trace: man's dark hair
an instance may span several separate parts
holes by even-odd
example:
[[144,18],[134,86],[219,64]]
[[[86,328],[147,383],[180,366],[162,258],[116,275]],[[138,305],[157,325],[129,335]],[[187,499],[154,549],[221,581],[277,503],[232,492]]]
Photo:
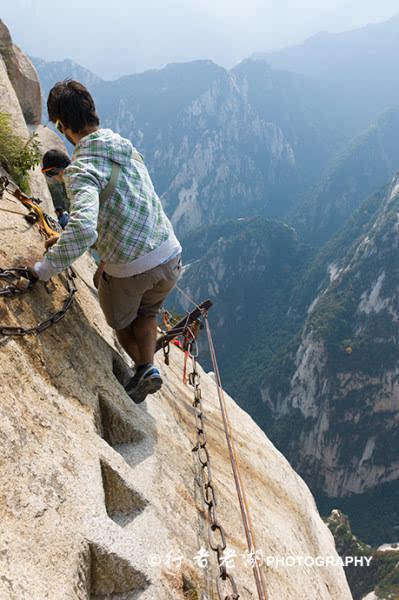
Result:
[[64,209],[61,207],[59,206],[55,208],[55,210],[56,214],[60,216],[64,213]]
[[56,149],[51,149],[44,154],[42,161],[42,165],[43,169],[56,168],[64,169],[69,166],[71,162],[67,154],[63,152]]
[[97,114],[92,96],[84,85],[77,81],[69,79],[56,83],[50,91],[47,102],[47,106],[49,118],[54,124],[58,119],[65,128],[71,129],[75,133],[79,133],[92,126],[98,126],[100,122]]

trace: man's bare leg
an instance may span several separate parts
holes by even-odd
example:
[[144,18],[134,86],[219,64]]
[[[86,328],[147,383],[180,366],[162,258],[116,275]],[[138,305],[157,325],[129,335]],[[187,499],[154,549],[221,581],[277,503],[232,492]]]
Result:
[[140,349],[135,339],[132,326],[132,322],[129,326],[124,329],[116,331],[117,338],[123,348],[132,359],[136,366],[142,364],[141,355]]
[[129,326],[122,330],[116,331],[117,337],[122,346],[135,363],[136,367],[144,364],[153,363],[154,357],[157,334],[157,322],[155,317],[147,316],[138,316]]
[[154,357],[157,333],[157,322],[155,317],[145,316],[138,316],[127,329],[117,332],[119,341],[136,363],[136,373],[124,387],[131,399],[138,404],[145,400],[146,396],[154,393],[160,389],[162,385],[162,378],[157,368],[153,366]]
[[139,316],[132,322],[132,329],[135,341],[139,349],[141,362],[137,364],[141,365],[150,363],[153,364],[157,335],[157,321],[155,317],[151,316]]

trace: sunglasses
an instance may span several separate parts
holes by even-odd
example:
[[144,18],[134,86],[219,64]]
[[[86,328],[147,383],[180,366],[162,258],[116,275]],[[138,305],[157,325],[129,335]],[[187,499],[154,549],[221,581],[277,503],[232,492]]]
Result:
[[63,169],[52,167],[47,167],[49,168],[42,169],[42,172],[46,177],[51,178],[56,176],[59,175],[62,170]]

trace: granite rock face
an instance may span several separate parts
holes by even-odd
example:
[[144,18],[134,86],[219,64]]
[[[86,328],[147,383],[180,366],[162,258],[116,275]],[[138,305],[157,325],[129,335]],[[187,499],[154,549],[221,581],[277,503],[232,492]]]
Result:
[[[113,362],[119,356],[110,330],[106,325],[96,297],[90,287],[95,265],[85,256],[77,264],[77,299],[63,320],[37,337],[1,338],[0,384],[2,392],[0,424],[0,458],[2,477],[0,500],[0,598],[10,600],[79,599],[147,600],[195,597],[215,598],[216,561],[208,544],[206,512],[201,493],[199,468],[192,451],[196,441],[191,387],[182,383],[183,353],[172,347],[169,368],[157,360],[165,382],[161,391],[141,405],[133,405],[113,374]],[[319,516],[312,496],[305,484],[248,415],[227,397],[227,404],[258,547],[264,556],[337,557],[332,536]],[[218,503],[218,516],[226,532],[227,549],[235,554],[233,573],[242,598],[257,597],[251,570],[244,560],[246,548],[214,381],[200,369],[207,436]],[[351,598],[342,567],[269,567],[261,566],[270,600],[343,600]],[[28,326],[43,320],[62,306],[66,293],[62,278],[55,278],[55,289],[49,294],[40,282],[30,295],[0,301],[0,323]],[[27,227],[21,216],[4,213],[0,235],[0,266],[19,265],[44,251],[37,229]],[[208,568],[198,566],[194,559],[202,549],[210,554]]]
[[22,110],[15,91],[9,78],[6,66],[1,54],[0,52],[0,112],[11,114],[11,117],[15,134],[20,136],[24,139],[28,139],[28,131],[26,123],[23,116]]
[[[44,135],[40,129],[48,129],[40,127],[41,104],[40,87],[36,72],[31,64],[32,71],[28,70],[30,62],[12,43],[9,31],[0,19],[0,112],[9,114],[12,122],[14,133],[24,140],[28,140],[29,136],[38,128],[40,137],[44,140]],[[45,178],[40,171],[40,167],[36,167],[31,174],[30,185],[33,197],[38,197],[46,203],[49,208],[51,205],[51,198]],[[22,72],[18,71],[15,60],[17,56]],[[30,108],[28,112],[27,108],[28,104],[24,102],[25,96]],[[36,89],[38,85],[39,95]],[[29,116],[32,113],[34,117]]]
[[41,121],[41,93],[39,79],[35,68],[29,58],[13,43],[9,31],[0,18],[0,53],[6,66],[9,77],[18,98],[25,120],[28,125],[38,125]]
[[38,136],[40,141],[41,149],[43,154],[51,149],[55,149],[68,154],[66,147],[64,143],[60,137],[54,131],[48,127],[40,124],[35,128],[35,132]]

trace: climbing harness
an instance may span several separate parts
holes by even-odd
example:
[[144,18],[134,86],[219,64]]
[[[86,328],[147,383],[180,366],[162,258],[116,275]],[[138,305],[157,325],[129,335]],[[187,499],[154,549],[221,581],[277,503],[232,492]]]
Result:
[[[198,356],[197,338],[203,326],[199,318],[198,318],[191,323],[191,318],[189,326],[187,316],[184,320],[184,324],[179,335],[171,340],[165,339],[162,340],[162,346],[165,364],[169,366],[170,341],[181,349],[184,353],[183,382],[185,385],[187,382],[187,366],[189,355],[189,345],[191,348],[191,353],[193,344],[195,344],[196,350],[195,356]],[[179,327],[177,327],[177,323],[173,323],[173,316],[165,309],[163,309],[162,322],[168,333],[173,330],[179,332]]]
[[[55,220],[38,206],[41,200],[29,198],[11,181],[3,175],[0,179],[0,199],[6,190],[22,203],[30,212],[25,216],[30,223],[37,223],[41,234],[47,238],[60,235],[61,228]],[[7,336],[24,336],[30,334],[38,334],[44,331],[63,318],[72,304],[77,289],[74,281],[76,274],[70,266],[64,274],[60,275],[61,280],[64,279],[68,295],[63,304],[62,308],[40,323],[32,327],[27,328],[19,326],[0,326],[0,335]],[[7,297],[16,297],[31,291],[38,280],[28,267],[7,268],[0,268],[0,280],[9,284],[0,289],[0,296]]]
[[[227,572],[222,555],[226,547],[225,532],[217,518],[216,509],[216,495],[211,473],[209,452],[207,446],[207,441],[203,418],[202,394],[196,360],[198,352],[194,355],[192,349],[199,331],[191,331],[191,337],[187,335],[189,319],[191,324],[198,320],[202,321],[205,327],[211,360],[213,367],[219,402],[228,449],[246,538],[249,555],[255,558],[251,562],[259,600],[269,600],[259,565],[256,559],[257,554],[254,534],[244,487],[241,476],[230,423],[226,406],[214,344],[208,318],[208,309],[212,305],[211,301],[198,305],[181,287],[175,286],[185,298],[197,308],[174,327],[166,332],[159,341],[161,347],[170,340],[172,335],[183,335],[186,341],[188,355],[192,361],[192,371],[189,375],[188,382],[194,389],[194,400],[192,405],[194,409],[197,439],[197,444],[193,449],[197,454],[202,473],[202,494],[204,501],[208,508],[208,534],[210,547],[216,552],[219,569],[217,580],[217,589],[219,600],[236,600],[240,597],[233,577]],[[214,542],[212,535],[215,531],[219,533],[220,539],[219,543]],[[231,592],[226,595],[222,590],[228,584]]]

